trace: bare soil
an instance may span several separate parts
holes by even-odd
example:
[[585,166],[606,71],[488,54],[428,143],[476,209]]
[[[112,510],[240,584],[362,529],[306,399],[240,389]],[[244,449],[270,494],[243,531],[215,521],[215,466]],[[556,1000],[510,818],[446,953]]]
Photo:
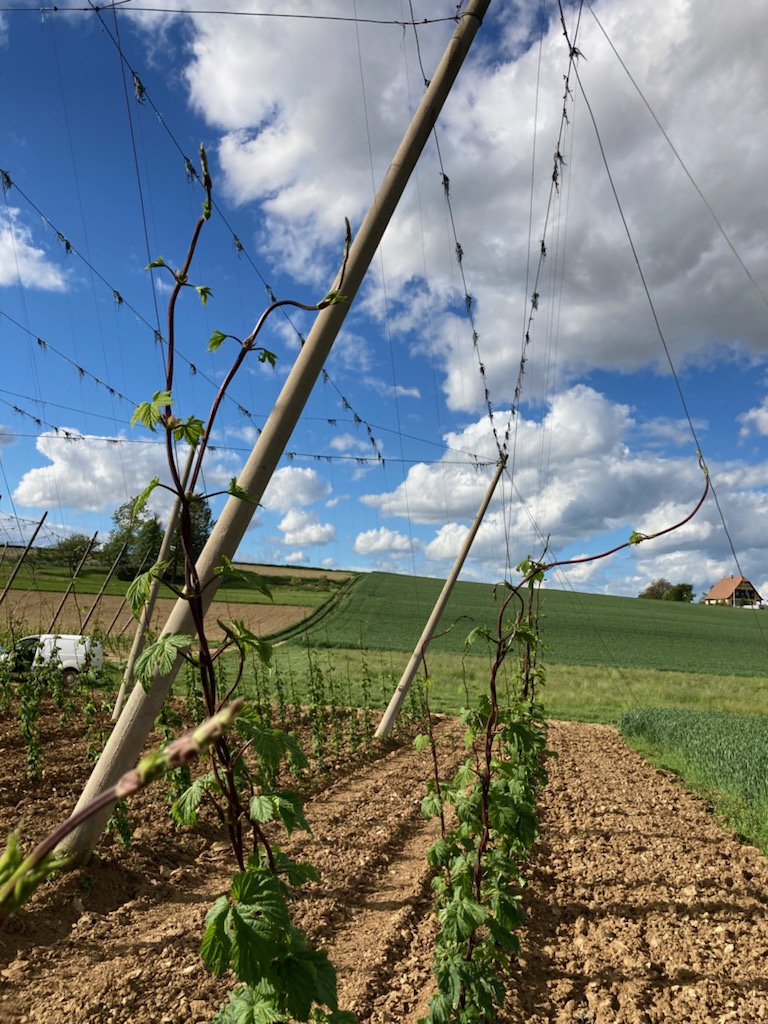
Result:
[[[549,763],[550,781],[541,798],[542,836],[531,860],[523,948],[500,1020],[506,1024],[694,1022],[758,1022],[768,1018],[768,870],[761,854],[721,828],[704,802],[687,794],[672,777],[652,769],[625,746],[612,727],[553,722],[549,742],[559,757]],[[203,916],[215,898],[227,889],[232,867],[227,849],[212,829],[174,831],[159,790],[139,796],[133,817],[140,822],[129,854],[107,839],[89,866],[42,889],[0,935],[0,1020],[16,1024],[208,1022],[227,994],[229,982],[209,977],[198,956]],[[314,835],[296,838],[290,851],[317,864],[323,877],[298,900],[296,917],[337,966],[341,1004],[372,1024],[409,1024],[425,1012],[431,989],[431,945],[434,927],[423,854],[436,829],[418,814],[429,761],[404,742],[338,767],[306,805]],[[85,774],[82,742],[63,731],[53,715],[46,721],[47,765],[43,783],[33,786],[23,782],[23,750],[8,715],[0,719],[0,828],[5,832],[23,818],[29,839],[69,812]],[[446,719],[440,726],[445,773],[464,756],[456,724]]]
[[[92,616],[88,616],[96,599],[96,595],[69,595],[56,618],[55,629],[63,633],[80,633],[87,618],[86,631],[90,633],[98,629],[116,639],[122,635],[132,638],[136,628],[136,620],[124,599],[114,595],[102,595]],[[260,635],[268,635],[301,621],[315,610],[309,606],[294,606],[216,602],[212,607],[206,619],[208,635],[214,637],[221,634],[216,619],[242,620],[251,631]],[[6,621],[23,622],[27,632],[48,632],[50,624],[59,609],[63,595],[57,592],[23,591],[12,590],[3,605],[3,614]],[[160,632],[176,602],[172,599],[158,598],[151,622],[152,630]]]

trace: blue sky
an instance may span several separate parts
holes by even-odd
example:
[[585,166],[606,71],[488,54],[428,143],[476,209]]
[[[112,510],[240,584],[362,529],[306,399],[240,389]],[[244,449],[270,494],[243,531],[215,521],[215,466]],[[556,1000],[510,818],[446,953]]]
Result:
[[[497,441],[511,425],[508,467],[462,577],[496,582],[547,537],[559,557],[577,557],[613,547],[635,530],[651,534],[686,516],[704,489],[694,441],[654,318],[655,312],[743,571],[767,597],[768,247],[764,130],[768,93],[762,48],[768,17],[761,0],[725,5],[712,1],[604,0],[582,10],[576,38],[581,57],[564,102],[568,48],[552,4],[494,3],[438,124],[438,144],[431,140],[375,261],[238,554],[252,561],[446,575],[495,469]],[[55,12],[36,3],[0,13],[1,167],[6,174],[0,222],[0,540],[25,538],[45,509],[47,541],[75,530],[107,536],[111,511],[163,470],[164,451],[147,432],[129,425],[133,407],[163,387],[162,344],[170,277],[143,269],[155,257],[180,265],[203,197],[184,169],[204,141],[211,163],[216,208],[203,233],[190,280],[213,291],[206,307],[187,289],[177,312],[176,411],[204,416],[235,354],[235,342],[206,351],[213,330],[245,338],[268,302],[265,281],[277,297],[315,303],[330,287],[340,258],[345,218],[358,227],[454,27],[455,3],[413,0],[416,37],[405,0],[260,0],[200,5],[179,0],[171,13],[151,12],[151,2]],[[634,595],[656,576],[693,583],[699,596],[721,576],[738,572],[718,509],[710,498],[694,521],[677,533],[552,579],[583,590]],[[277,355],[276,367],[246,363],[217,420],[204,482],[214,492],[238,473],[312,324],[311,314],[277,314],[269,322],[261,341]],[[651,310],[606,173],[592,116],[654,306]],[[530,336],[518,410],[511,416],[526,328]],[[663,126],[689,174],[661,133],[647,106]],[[575,33],[578,7],[567,7],[569,30]],[[546,250],[531,310],[542,239]]]

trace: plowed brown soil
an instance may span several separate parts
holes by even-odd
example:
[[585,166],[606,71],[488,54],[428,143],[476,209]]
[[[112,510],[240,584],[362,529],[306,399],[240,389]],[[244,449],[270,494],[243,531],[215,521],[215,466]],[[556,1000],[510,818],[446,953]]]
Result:
[[[49,632],[51,623],[55,619],[55,630],[62,633],[81,633],[86,622],[85,632],[100,631],[116,638],[122,635],[132,638],[136,628],[136,620],[124,598],[112,595],[104,595],[96,601],[95,595],[69,595],[61,608],[62,594],[58,592],[14,591],[6,598],[2,610],[5,622],[13,621],[23,623],[25,632]],[[206,619],[209,636],[218,636],[221,632],[216,620],[220,618],[242,620],[251,631],[261,635],[267,635],[293,625],[308,616],[314,609],[309,606],[293,606],[266,604],[252,604],[217,602],[212,607]],[[151,629],[160,632],[175,604],[174,599],[158,598],[151,621]],[[96,602],[96,608],[91,615],[91,609]]]
[[[531,862],[524,949],[500,1019],[508,1024],[688,1022],[763,1021],[768,1015],[768,871],[761,855],[721,829],[703,802],[688,795],[672,778],[653,770],[626,747],[611,727],[552,723],[549,745],[560,755],[549,763],[550,782],[542,795],[542,837]],[[130,855],[107,842],[89,867],[47,886],[0,934],[0,1020],[28,1024],[207,1022],[226,997],[228,983],[208,977],[198,955],[202,920],[208,907],[226,887],[231,868],[226,848],[213,832],[173,834],[160,793],[140,795],[134,813],[141,822]],[[337,965],[341,1003],[372,1024],[412,1022],[425,1012],[431,991],[432,921],[424,853],[436,826],[421,819],[418,806],[431,766],[405,742],[380,750],[377,756],[344,765],[306,805],[314,835],[296,838],[290,850],[320,867],[323,882],[308,889],[296,907],[298,919]],[[0,827],[5,831],[24,816],[30,838],[70,809],[83,776],[82,744],[64,736],[54,718],[48,719],[48,762],[43,785],[23,783],[22,749],[6,715],[1,722]],[[463,755],[456,725],[441,722],[441,754],[446,774]]]

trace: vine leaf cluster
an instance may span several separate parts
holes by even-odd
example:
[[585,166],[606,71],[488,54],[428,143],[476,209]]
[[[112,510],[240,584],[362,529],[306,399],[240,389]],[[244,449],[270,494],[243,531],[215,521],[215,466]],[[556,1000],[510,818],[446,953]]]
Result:
[[[538,574],[534,586],[516,588],[503,599],[496,630],[474,629],[466,644],[488,642],[492,653],[488,692],[461,713],[468,755],[451,779],[440,779],[437,745],[431,723],[426,734],[416,739],[418,748],[431,747],[434,772],[421,808],[425,817],[439,816],[442,836],[428,849],[427,862],[436,873],[433,882],[438,930],[435,942],[434,972],[438,989],[429,1006],[427,1024],[474,1024],[493,1020],[504,1002],[506,976],[521,947],[516,933],[524,919],[522,903],[526,857],[538,834],[536,803],[538,790],[545,781],[546,729],[541,706],[536,699],[536,684],[544,678],[538,662]],[[514,686],[500,694],[501,668],[510,655],[516,658]]]
[[[487,642],[492,655],[488,691],[461,713],[468,755],[450,780],[440,778],[437,743],[429,716],[427,732],[415,740],[420,749],[431,747],[434,773],[421,807],[425,817],[439,816],[442,836],[428,850],[427,860],[434,872],[435,909],[439,925],[435,943],[434,973],[439,991],[430,1003],[426,1024],[484,1024],[495,1019],[504,1002],[509,970],[521,950],[516,933],[525,918],[522,907],[526,858],[538,835],[536,807],[537,793],[546,780],[546,724],[537,691],[546,678],[541,662],[540,605],[539,590],[547,571],[559,566],[595,560],[677,530],[690,521],[703,504],[709,490],[709,473],[700,455],[700,465],[705,477],[704,491],[693,510],[679,522],[650,534],[633,531],[626,542],[601,554],[565,561],[526,560],[517,567],[523,578],[514,585],[506,582],[495,629],[475,628],[466,643]],[[515,659],[514,683],[500,694],[501,670],[510,655]]]
[[[300,773],[308,764],[295,736],[262,721],[256,711],[241,711],[230,734],[217,737],[208,750],[209,769],[176,798],[171,814],[179,824],[195,825],[203,802],[212,807],[230,842],[238,869],[228,895],[220,897],[208,914],[201,952],[206,963],[217,976],[231,969],[238,981],[229,1003],[219,1011],[216,1021],[309,1019],[347,1024],[355,1018],[338,1010],[335,972],[325,953],[313,949],[305,935],[291,924],[290,911],[293,889],[318,876],[309,865],[296,864],[282,853],[275,839],[275,828],[288,836],[296,828],[309,830],[299,795],[277,786],[282,765]],[[212,497],[195,493],[215,422],[228,387],[250,354],[274,367],[277,355],[258,345],[258,337],[270,314],[286,305],[314,312],[346,300],[342,291],[351,238],[350,224],[346,222],[344,253],[336,287],[314,306],[291,300],[273,300],[244,339],[217,329],[208,341],[209,350],[216,350],[232,339],[237,350],[205,420],[192,415],[185,418],[174,412],[175,312],[177,300],[184,288],[194,288],[205,306],[213,295],[209,287],[191,283],[190,273],[199,238],[212,209],[212,187],[205,152],[201,146],[202,182],[206,197],[182,266],[173,270],[163,258],[152,261],[147,269],[167,271],[174,280],[168,304],[164,387],[136,407],[131,423],[164,434],[170,485],[152,480],[136,501],[142,507],[157,486],[170,489],[179,505],[179,535],[184,556],[184,584],[166,583],[189,606],[195,634],[164,634],[146,647],[135,667],[137,680],[148,689],[157,675],[168,675],[181,656],[197,679],[205,713],[212,716],[237,693],[249,657],[268,666],[272,649],[241,621],[222,624],[224,640],[214,645],[206,633],[204,592],[229,576],[254,585],[269,597],[269,589],[252,574],[239,571],[225,555],[208,581],[200,580],[192,553],[192,503]],[[168,565],[159,562],[137,578],[127,593],[135,614],[146,603],[153,581],[162,577]],[[187,445],[193,452],[188,480],[182,484],[178,446]],[[245,501],[253,501],[233,477],[226,493]],[[223,656],[228,652],[235,654],[235,670]]]

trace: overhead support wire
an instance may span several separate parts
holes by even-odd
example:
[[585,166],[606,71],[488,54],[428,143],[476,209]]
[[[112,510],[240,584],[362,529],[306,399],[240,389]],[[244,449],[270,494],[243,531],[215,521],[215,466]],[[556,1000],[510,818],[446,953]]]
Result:
[[425,26],[450,22],[458,22],[465,12],[439,17],[421,19],[416,22],[400,19],[391,19],[337,15],[308,14],[285,12],[247,11],[231,9],[227,10],[206,8],[185,8],[141,5],[128,0],[114,0],[101,4],[90,4],[86,7],[40,5],[36,6],[0,5],[0,13],[36,13],[42,15],[65,13],[69,16],[73,13],[99,13],[103,11],[115,11],[128,5],[131,12],[170,14],[178,16],[203,15],[210,16],[310,21],[315,22],[335,22],[367,24],[407,28],[414,24]]
[[[469,290],[465,270],[464,261],[465,253],[458,237],[450,190],[450,179],[445,168],[436,124],[432,132],[438,162],[443,194],[453,239],[455,257],[462,284],[465,313],[470,326],[473,349],[477,361],[485,405],[492,433],[497,448],[498,458],[502,457],[504,446],[500,440],[496,429],[492,399],[486,373],[486,368],[480,352],[480,341],[474,314],[474,300]],[[412,0],[409,3],[419,65],[425,90],[430,84],[424,68],[416,22],[413,16]]]
[[[569,44],[568,68],[564,78],[564,87],[558,135],[554,150],[549,192],[540,241],[536,271],[530,293],[526,300],[528,310],[523,332],[519,365],[513,400],[510,411],[510,419],[517,418],[523,391],[523,383],[533,335],[533,327],[541,298],[540,284],[543,267],[548,254],[547,245],[550,220],[555,197],[559,194],[564,167],[565,135],[569,122],[568,109],[573,97],[571,86],[571,76],[574,71],[579,52],[568,38],[561,7],[561,19]],[[581,14],[580,2],[574,39],[578,31]],[[510,437],[510,423],[505,433],[505,439]],[[514,458],[511,472],[514,474]]]
[[[404,135],[375,198],[352,243],[344,263],[343,292],[349,302],[328,305],[318,315],[287,379],[266,425],[237,481],[254,504],[243,501],[236,494],[229,497],[195,566],[201,587],[201,612],[205,614],[216,592],[217,573],[222,557],[232,558],[250,523],[254,507],[259,503],[341,328],[410,177],[477,32],[491,0],[469,0],[474,17],[463,17],[446,49],[432,83]],[[80,799],[80,807],[113,783],[136,759],[169,692],[181,662],[180,657],[170,670],[157,673],[147,691],[134,689],[125,708]],[[67,850],[81,858],[93,849],[111,809],[107,807],[70,835],[64,844]],[[194,625],[187,600],[179,600],[168,618],[162,634],[194,632]],[[334,287],[341,287],[338,275]]]
[[[120,76],[123,89],[130,140],[140,209],[147,265],[151,263],[152,257],[147,220],[145,197],[138,156],[134,126],[124,67],[121,60],[120,67]],[[154,275],[150,274],[150,286],[155,318],[155,336],[157,341],[161,340],[160,313]],[[113,7],[113,15],[118,52],[122,54],[117,13]],[[161,347],[163,362],[166,355],[165,349]]]
[[[657,333],[667,360],[670,370],[695,447],[697,457],[702,464],[704,460],[703,449],[698,437],[678,373],[671,354],[650,290],[610,167],[597,122],[576,64],[574,64],[575,77],[591,120],[596,139],[607,177],[638,273]],[[743,574],[733,540],[727,525],[724,513],[716,492],[714,483],[708,473],[709,487],[735,564],[740,575]],[[568,43],[571,54],[578,58],[582,55],[570,41],[564,19],[561,0],[558,0],[564,34]]]
[[716,212],[691,173],[661,122],[634,78],[596,14],[589,0],[583,0],[615,56],[672,152],[692,186],[702,201],[713,220],[718,230],[747,277],[761,298],[764,304],[768,307],[768,296],[762,288],[746,264],[732,240],[726,231]]
[[[92,4],[92,8],[98,16],[107,36],[115,47],[124,71],[130,74],[137,105],[148,104],[162,128],[183,160],[185,176],[189,182],[195,181],[202,189],[203,181],[192,159],[187,155],[135,68],[128,59],[120,42],[117,17],[115,13],[115,33],[111,31],[101,16],[102,7]],[[230,223],[218,202],[213,196],[210,200],[212,209],[224,225],[232,238],[233,247],[238,257],[243,256],[260,280],[270,303],[277,303],[277,297],[271,285]],[[295,324],[288,310],[282,305],[280,312],[295,334],[301,346],[305,345],[305,338]],[[383,457],[377,447],[369,426],[365,420],[355,412],[356,420],[366,425],[370,439],[381,461]],[[135,144],[132,120],[126,90],[126,103],[129,108],[129,123],[131,131],[131,139],[135,157]],[[197,366],[178,353],[188,363],[192,374],[202,373]],[[158,327],[155,331],[156,340],[160,342],[166,341]],[[351,403],[342,395],[344,407],[353,411]],[[324,370],[325,381],[334,384],[329,375]],[[203,373],[203,378],[217,388],[216,384]],[[142,215],[144,219],[146,237],[146,222],[142,197]],[[135,159],[137,179],[139,175],[138,164]],[[148,264],[152,260],[148,247]],[[248,411],[244,409],[244,415],[250,418]],[[227,395],[227,401],[234,401]]]

